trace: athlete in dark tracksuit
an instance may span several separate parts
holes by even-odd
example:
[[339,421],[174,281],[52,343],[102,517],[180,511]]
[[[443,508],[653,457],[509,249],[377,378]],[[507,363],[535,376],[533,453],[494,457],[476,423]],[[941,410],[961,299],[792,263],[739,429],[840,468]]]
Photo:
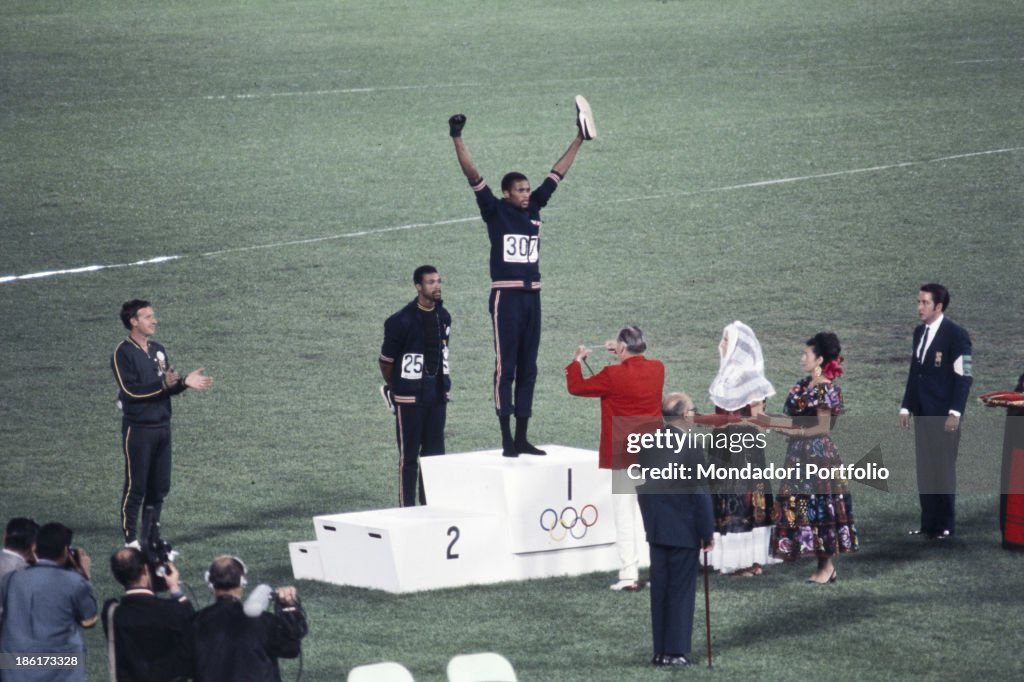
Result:
[[[584,138],[580,132],[539,187],[531,193],[529,180],[520,173],[508,173],[501,182],[503,198],[497,198],[474,166],[460,134],[466,117],[456,114],[449,122],[458,161],[475,194],[482,217],[487,226],[490,243],[490,273],[492,282],[489,306],[492,322],[495,347],[494,401],[501,428],[503,455],[510,457],[526,454],[541,455],[546,453],[529,443],[527,435],[537,374],[537,360],[541,331],[540,274],[539,270],[540,210],[545,206],[572,164]],[[517,418],[513,437],[510,422],[512,414]]]
[[[122,412],[122,450],[125,461],[125,475],[120,510],[121,527],[126,544],[138,541],[144,545],[150,524],[159,522],[163,500],[169,492],[171,472],[171,396],[179,394],[189,387],[202,390],[212,385],[212,379],[202,374],[202,369],[196,370],[185,377],[180,377],[171,365],[164,346],[148,338],[155,332],[157,321],[149,302],[136,299],[123,304],[120,318],[132,334],[117,346],[111,358],[111,365],[118,387],[118,404]],[[142,507],[142,533],[138,528],[138,516]]]
[[441,301],[441,278],[434,266],[424,265],[415,270],[414,281],[418,294],[416,298],[385,321],[383,341],[378,362],[396,418],[396,435],[399,452],[399,506],[414,506],[418,497],[420,504],[427,504],[419,467],[419,457],[445,454],[444,432],[450,383],[448,361],[448,346],[451,329],[451,317]]

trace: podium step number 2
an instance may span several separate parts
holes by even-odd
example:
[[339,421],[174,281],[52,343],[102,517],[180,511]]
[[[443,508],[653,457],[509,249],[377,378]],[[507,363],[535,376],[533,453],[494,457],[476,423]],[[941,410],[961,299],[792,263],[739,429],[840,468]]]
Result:
[[429,505],[328,515],[313,517],[317,542],[297,542],[289,545],[295,577],[396,592],[403,592],[561,575],[573,575],[617,568],[610,471],[597,468],[597,452],[547,444],[548,457],[508,459],[495,450],[422,458],[421,464]]

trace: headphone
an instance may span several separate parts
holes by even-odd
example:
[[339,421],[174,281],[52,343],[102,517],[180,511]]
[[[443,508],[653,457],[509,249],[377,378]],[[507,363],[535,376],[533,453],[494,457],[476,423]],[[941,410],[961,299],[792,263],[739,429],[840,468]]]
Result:
[[[238,587],[244,588],[247,584],[247,568],[244,563],[239,557],[232,555],[224,555],[215,559],[210,565],[204,574],[204,578],[210,590],[218,589],[211,578],[211,573],[215,571],[215,565],[222,559],[226,557],[232,561],[241,572]],[[227,588],[237,587],[235,585],[226,585]]]

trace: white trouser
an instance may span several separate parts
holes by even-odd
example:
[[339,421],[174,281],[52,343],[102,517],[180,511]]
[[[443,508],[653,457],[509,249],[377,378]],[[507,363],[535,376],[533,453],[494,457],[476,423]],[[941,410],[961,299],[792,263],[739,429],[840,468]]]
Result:
[[639,510],[636,494],[617,493],[612,495],[614,517],[616,528],[616,547],[620,561],[619,579],[636,581],[639,575],[638,570],[639,559],[638,555],[636,531],[637,517]]

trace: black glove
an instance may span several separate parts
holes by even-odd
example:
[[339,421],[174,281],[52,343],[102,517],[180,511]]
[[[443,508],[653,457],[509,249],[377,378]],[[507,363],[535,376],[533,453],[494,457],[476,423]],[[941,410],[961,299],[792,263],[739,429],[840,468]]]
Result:
[[463,114],[456,114],[449,118],[450,136],[454,138],[461,137],[461,133],[466,121],[466,116]]

